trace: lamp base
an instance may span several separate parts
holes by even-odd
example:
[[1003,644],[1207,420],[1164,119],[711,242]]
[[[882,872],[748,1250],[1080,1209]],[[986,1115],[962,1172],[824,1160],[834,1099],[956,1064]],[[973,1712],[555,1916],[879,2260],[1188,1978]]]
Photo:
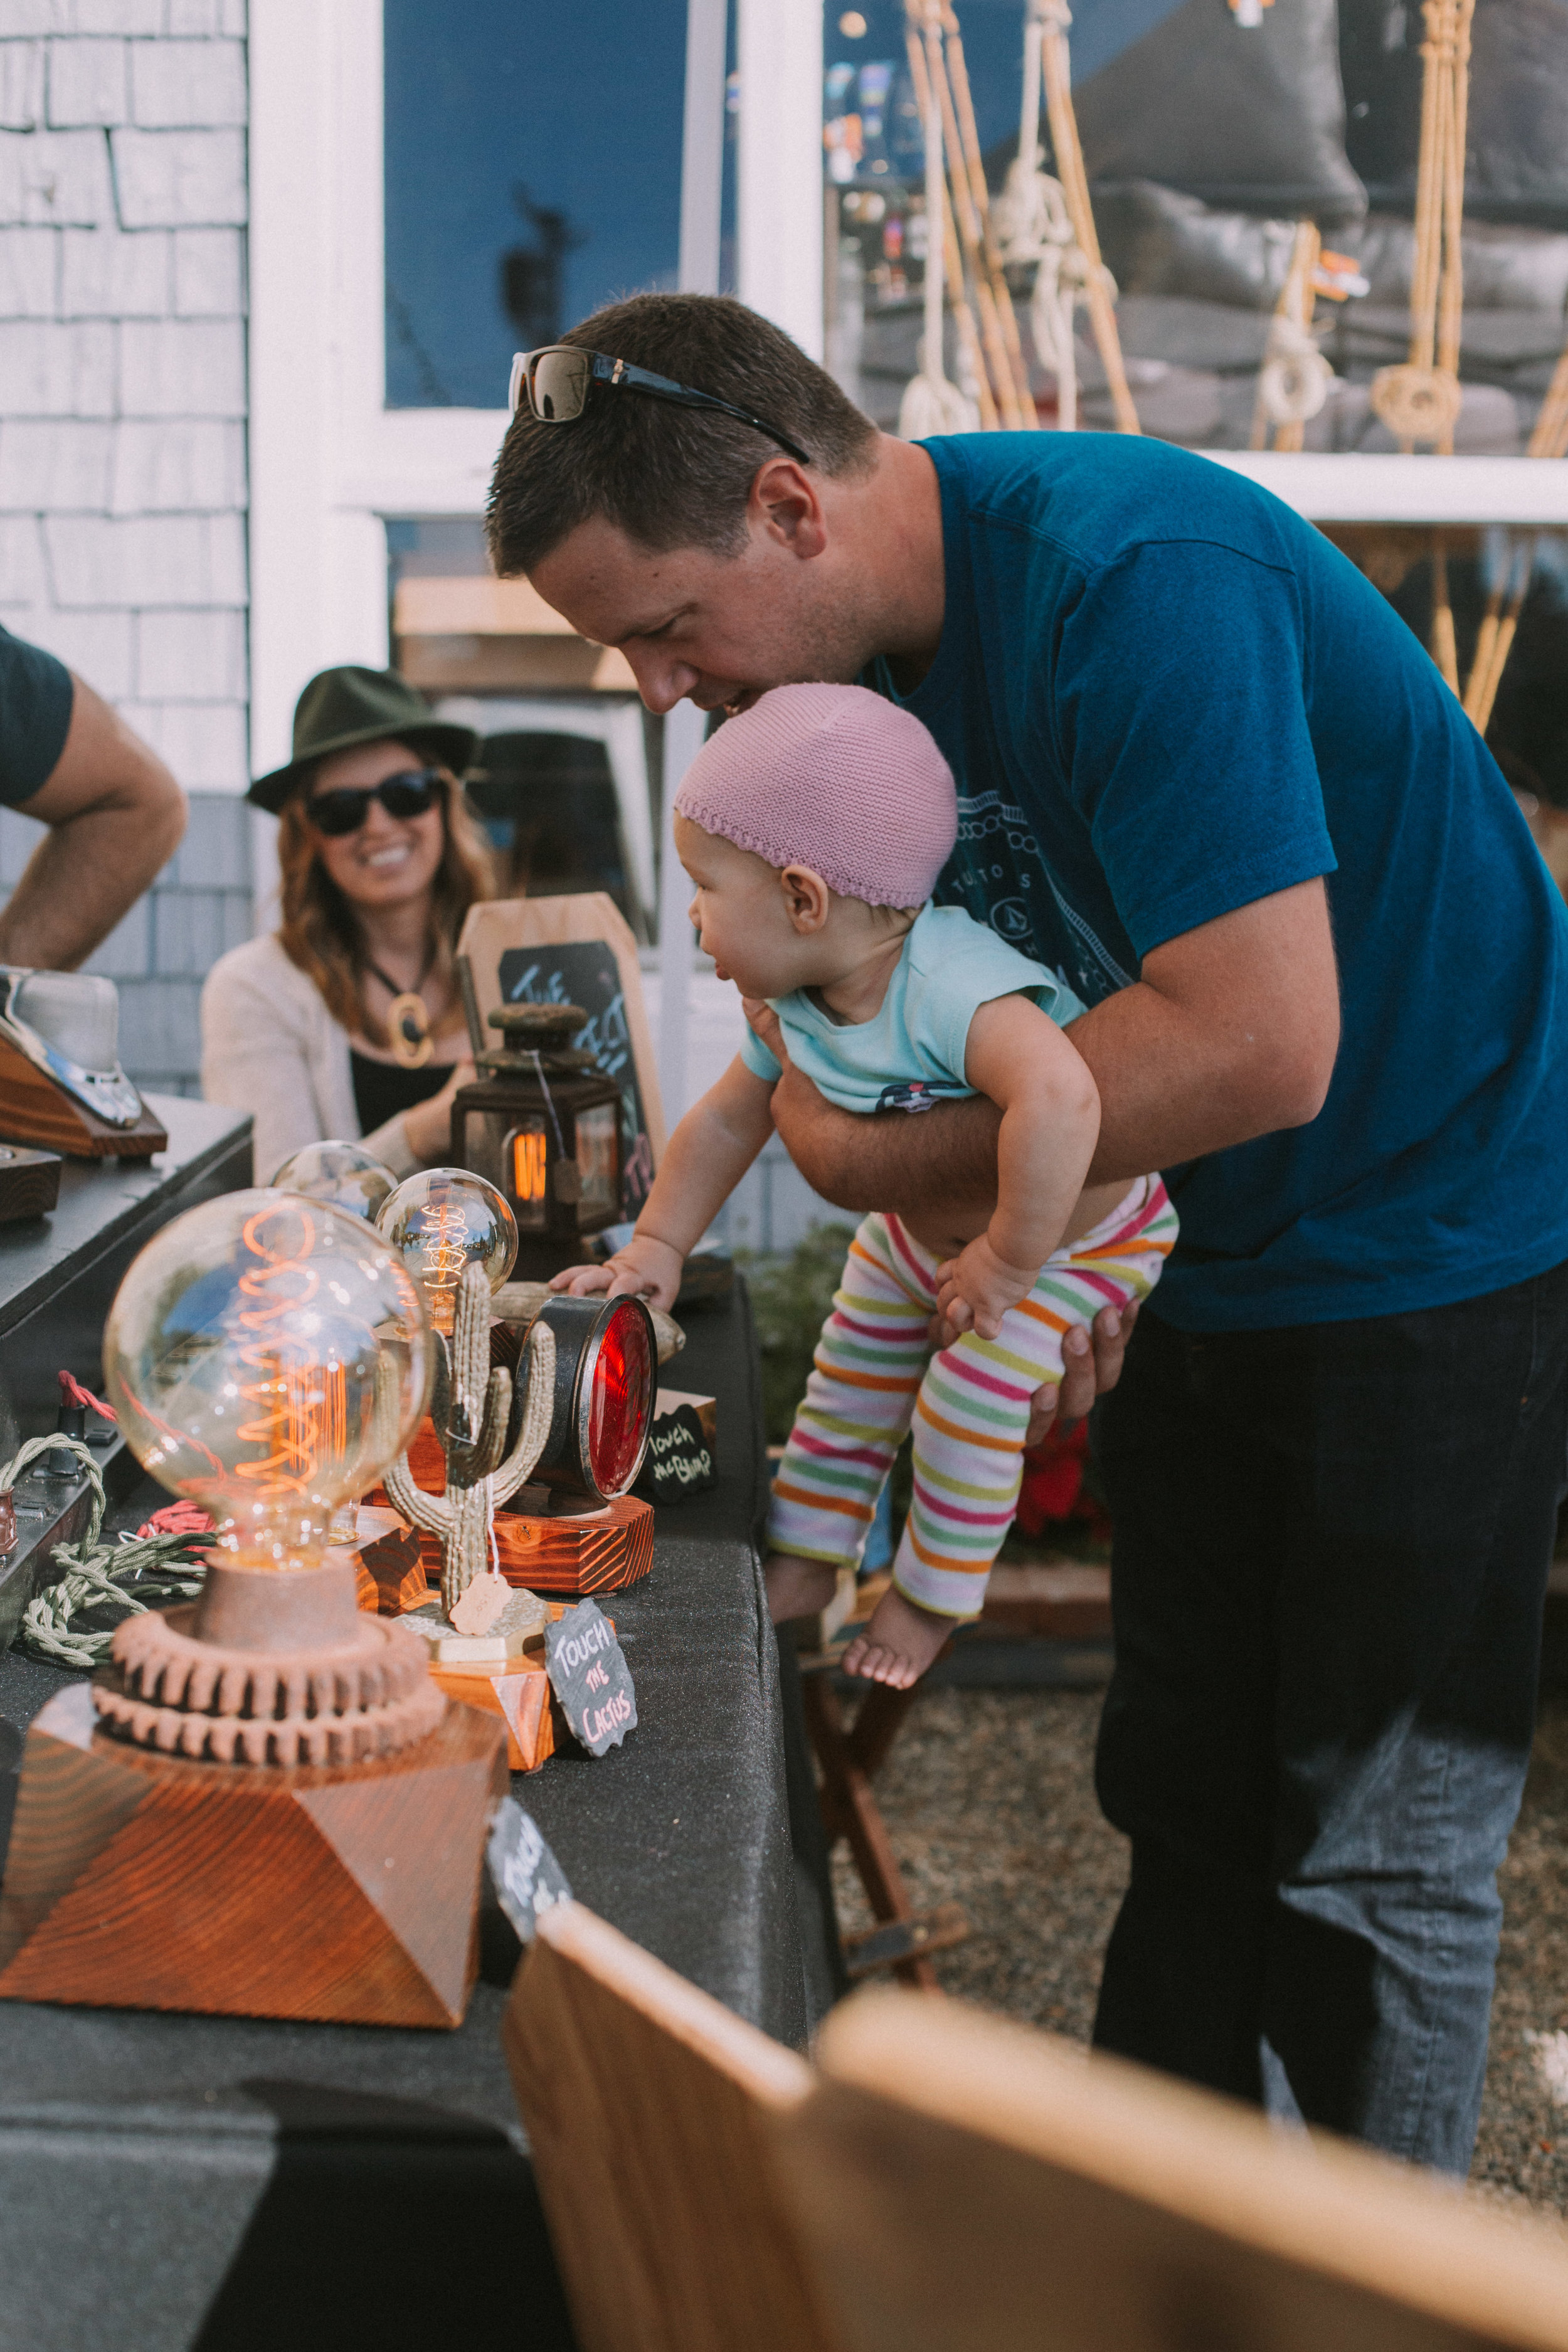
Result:
[[402,2026],[454,2027],[460,2023],[477,1970],[476,1924],[483,1844],[492,1803],[507,1790],[505,1729],[498,1717],[450,1703],[428,1736],[394,1755],[363,1763],[245,1768],[149,1753],[96,1727],[90,1685],[68,1687],[41,1710],[26,1736],[0,1911],[0,1998],[81,2005]]
[[511,1584],[542,1594],[582,1596],[625,1589],[647,1575],[653,1565],[653,1509],[639,1497],[624,1494],[596,1511],[531,1516],[505,1510],[496,1513],[494,1528],[500,1573]]

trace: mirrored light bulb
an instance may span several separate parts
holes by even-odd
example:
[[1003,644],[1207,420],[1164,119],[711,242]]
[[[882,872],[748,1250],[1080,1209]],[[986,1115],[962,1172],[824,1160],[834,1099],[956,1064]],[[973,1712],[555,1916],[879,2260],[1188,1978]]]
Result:
[[359,1143],[339,1139],[330,1139],[305,1146],[286,1160],[271,1179],[271,1188],[325,1202],[374,1224],[383,1204],[396,1188],[398,1177]]
[[424,1296],[434,1328],[448,1337],[452,1331],[458,1284],[468,1264],[480,1264],[493,1290],[507,1279],[517,1255],[517,1228],[510,1207],[498,1189],[485,1179],[465,1170],[447,1168],[426,1171],[405,1180],[384,1203],[376,1221],[378,1232],[397,1253]]
[[203,1504],[218,1521],[218,1544],[241,1566],[298,1568],[319,1563],[334,1508],[368,1490],[408,1444],[426,1407],[436,1353],[423,1299],[399,1257],[362,1220],[319,1202],[260,1188],[221,1196],[166,1225],[132,1263],[112,1305],[104,1332],[105,1380],[127,1442],[143,1466],[174,1493]]

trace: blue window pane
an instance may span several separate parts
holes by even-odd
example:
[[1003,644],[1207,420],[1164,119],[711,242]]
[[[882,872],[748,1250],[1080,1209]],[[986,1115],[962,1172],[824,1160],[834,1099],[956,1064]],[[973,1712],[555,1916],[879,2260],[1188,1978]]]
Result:
[[388,406],[503,406],[511,352],[550,340],[609,299],[676,281],[686,11],[683,0],[599,0],[571,8],[529,0],[384,0],[386,398]]

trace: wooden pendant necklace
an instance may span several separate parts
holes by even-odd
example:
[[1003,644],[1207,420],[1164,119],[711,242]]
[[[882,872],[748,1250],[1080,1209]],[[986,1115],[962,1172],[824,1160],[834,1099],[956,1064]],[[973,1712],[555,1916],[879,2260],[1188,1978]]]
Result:
[[[417,1070],[430,1061],[434,1049],[427,1009],[419,992],[402,990],[371,958],[363,957],[364,967],[388,992],[392,999],[387,1016],[387,1026],[392,1051],[400,1066]],[[427,955],[417,986],[422,990],[434,954]]]

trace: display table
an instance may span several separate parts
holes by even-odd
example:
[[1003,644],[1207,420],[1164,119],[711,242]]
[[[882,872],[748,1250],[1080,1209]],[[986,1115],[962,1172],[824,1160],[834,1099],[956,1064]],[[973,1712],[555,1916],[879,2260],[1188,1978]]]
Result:
[[[482,1919],[481,1982],[457,2033],[293,2025],[0,2003],[0,2260],[6,2340],[47,2352],[112,2343],[119,2352],[348,2351],[461,2344],[465,2352],[539,2352],[572,2342],[499,2041],[500,2019],[519,1948],[493,1906]],[[642,1584],[606,1601],[637,1681],[639,1728],[600,1763],[563,1756],[513,1783],[584,1900],[673,1967],[775,2036],[798,2044],[832,1992],[820,1906],[825,1882],[796,1706],[786,1760],[778,1651],[767,1622],[752,1534],[763,1492],[755,1349],[743,1291],[690,1315],[679,1382],[720,1399],[720,1486],[658,1515],[655,1570]],[[0,1799],[7,1828],[23,1728],[68,1675],[14,1654],[0,1662]]]

